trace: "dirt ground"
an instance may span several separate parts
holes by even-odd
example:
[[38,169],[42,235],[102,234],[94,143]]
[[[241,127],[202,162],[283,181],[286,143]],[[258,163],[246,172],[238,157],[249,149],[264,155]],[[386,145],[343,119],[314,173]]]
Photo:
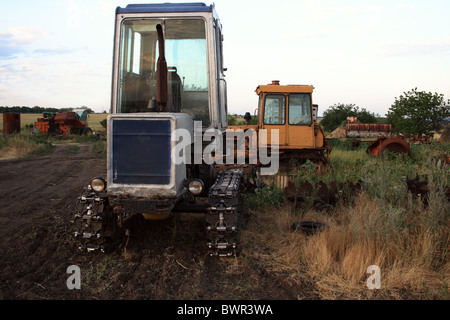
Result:
[[[7,300],[109,300],[113,299],[136,300],[197,300],[274,299],[278,300],[317,299],[311,284],[305,283],[294,286],[286,282],[283,276],[268,273],[256,263],[248,263],[242,258],[220,259],[208,257],[206,250],[204,232],[204,217],[181,215],[162,221],[145,222],[137,227],[130,239],[126,252],[122,248],[108,254],[81,252],[77,250],[71,222],[77,197],[93,177],[106,175],[106,158],[92,151],[92,144],[78,144],[78,153],[68,152],[71,144],[57,145],[53,154],[34,158],[0,161],[0,271],[0,299]],[[81,289],[69,290],[67,286],[67,268],[72,265],[79,266],[81,274]]]

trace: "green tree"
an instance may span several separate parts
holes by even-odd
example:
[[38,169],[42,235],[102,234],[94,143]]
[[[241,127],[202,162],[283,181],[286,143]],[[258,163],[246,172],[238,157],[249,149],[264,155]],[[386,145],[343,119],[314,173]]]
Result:
[[393,131],[405,134],[418,134],[420,137],[422,134],[429,135],[435,130],[439,129],[442,122],[445,118],[450,116],[450,101],[446,104],[444,100],[444,95],[435,93],[420,91],[417,88],[405,93],[398,98],[395,98],[395,102],[388,111],[387,118],[393,127]]
[[320,125],[322,126],[325,131],[334,131],[338,127],[342,125],[347,121],[347,117],[353,116],[357,117],[359,122],[364,123],[375,123],[377,122],[375,114],[368,111],[364,108],[360,109],[359,107],[354,104],[336,104],[328,108],[324,113],[323,119],[320,121]]

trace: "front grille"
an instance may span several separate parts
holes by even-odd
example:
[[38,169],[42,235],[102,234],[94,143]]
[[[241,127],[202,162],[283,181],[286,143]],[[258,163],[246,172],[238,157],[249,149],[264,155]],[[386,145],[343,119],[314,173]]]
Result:
[[118,184],[151,184],[166,185],[170,184],[171,162],[171,120],[149,120],[113,119],[112,124],[112,173],[113,183]]

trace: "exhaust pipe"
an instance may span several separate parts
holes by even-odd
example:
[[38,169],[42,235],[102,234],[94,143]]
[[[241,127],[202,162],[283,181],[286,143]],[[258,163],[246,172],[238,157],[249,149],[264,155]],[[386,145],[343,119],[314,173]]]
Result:
[[158,108],[159,112],[165,112],[168,98],[168,72],[167,63],[165,57],[165,42],[162,27],[159,23],[156,27],[158,35],[159,49],[159,57],[157,63],[157,100]]

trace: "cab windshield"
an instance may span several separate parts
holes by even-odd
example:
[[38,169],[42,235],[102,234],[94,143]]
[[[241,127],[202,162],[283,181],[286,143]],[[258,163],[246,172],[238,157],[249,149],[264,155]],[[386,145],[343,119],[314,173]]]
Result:
[[157,108],[157,86],[156,79],[159,51],[158,36],[156,26],[159,24],[163,26],[165,41],[165,57],[168,68],[168,98],[166,108],[166,112],[179,112],[192,114],[195,120],[200,120],[206,127],[209,123],[208,83],[207,54],[205,27],[205,21],[201,19],[150,19],[138,20],[128,19],[123,22],[121,33],[120,65],[118,99],[118,113],[131,113],[154,112]]
[[289,125],[311,125],[312,121],[311,110],[311,94],[299,93],[301,94],[289,94]]
[[288,113],[289,125],[311,125],[312,121],[311,107],[311,95],[308,93],[292,93],[290,94],[268,94],[265,96],[264,117],[264,124],[275,125],[284,125],[286,121],[286,101],[288,101]]

